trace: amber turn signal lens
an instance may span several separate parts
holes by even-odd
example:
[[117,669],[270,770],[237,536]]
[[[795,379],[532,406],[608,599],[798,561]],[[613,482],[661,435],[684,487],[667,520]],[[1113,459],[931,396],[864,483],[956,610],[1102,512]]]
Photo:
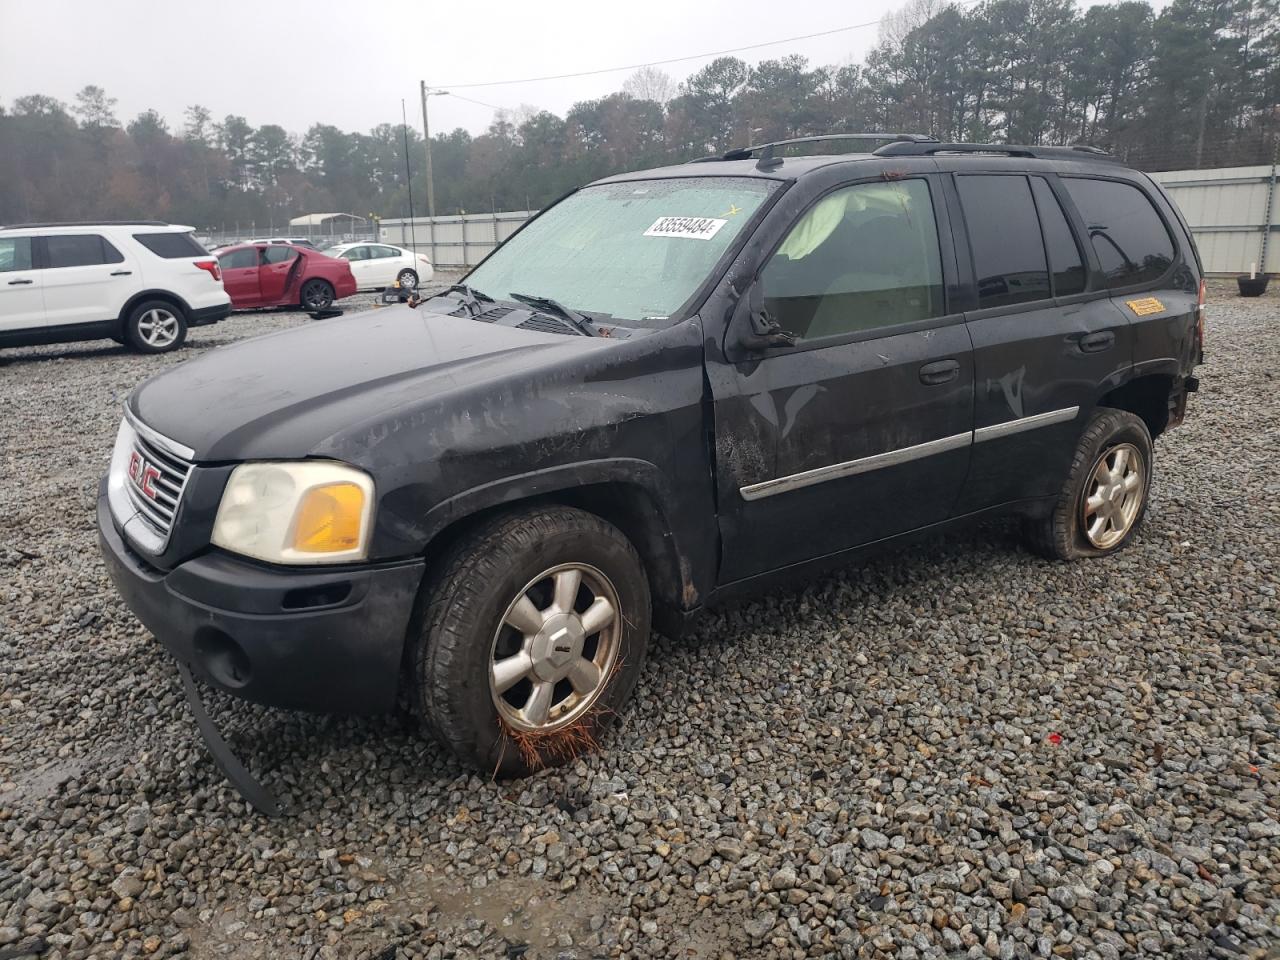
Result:
[[338,482],[313,488],[306,493],[297,510],[292,547],[297,551],[311,553],[336,553],[354,549],[360,544],[362,519],[365,505],[365,492],[354,483]]

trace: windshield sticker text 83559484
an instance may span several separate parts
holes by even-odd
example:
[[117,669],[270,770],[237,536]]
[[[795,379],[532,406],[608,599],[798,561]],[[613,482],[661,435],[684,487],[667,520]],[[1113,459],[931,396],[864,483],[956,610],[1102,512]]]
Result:
[[726,219],[692,217],[661,217],[642,234],[647,237],[674,237],[705,240],[710,240],[727,223]]

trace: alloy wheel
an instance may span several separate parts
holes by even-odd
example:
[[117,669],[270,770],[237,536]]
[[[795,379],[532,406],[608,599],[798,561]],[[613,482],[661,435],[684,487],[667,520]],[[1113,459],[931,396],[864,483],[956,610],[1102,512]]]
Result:
[[142,341],[151,347],[159,349],[169,346],[177,339],[180,329],[179,320],[175,314],[163,308],[155,307],[142,314],[137,323],[137,332]]
[[506,608],[492,642],[489,666],[489,682],[492,699],[504,721],[518,730],[545,733],[573,722],[589,710],[608,685],[621,646],[622,626],[618,596],[613,584],[600,570],[586,564],[570,563],[550,568],[528,582]]
[[1133,444],[1124,443],[1108,448],[1096,463],[1085,486],[1081,517],[1083,531],[1090,544],[1096,548],[1106,550],[1118,545],[1129,532],[1140,512],[1145,495],[1145,466],[1141,452]]
[[315,310],[324,309],[331,305],[332,298],[326,285],[320,281],[311,281],[305,287],[303,293],[303,299],[309,309]]

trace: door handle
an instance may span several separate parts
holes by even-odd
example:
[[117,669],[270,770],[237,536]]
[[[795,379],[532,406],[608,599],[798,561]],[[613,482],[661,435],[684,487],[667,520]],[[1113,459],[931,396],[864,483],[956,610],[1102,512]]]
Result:
[[19,279],[17,280],[9,281],[7,285],[31,285],[34,281],[30,279]]
[[919,369],[919,378],[922,383],[928,385],[937,385],[951,381],[958,376],[960,369],[958,360],[951,358],[926,364]]
[[1082,336],[1078,341],[1078,346],[1081,351],[1087,353],[1100,352],[1109,348],[1113,345],[1115,338],[1114,331],[1101,331]]
[[132,271],[128,270],[119,270],[111,272],[110,276],[127,276],[132,274]]

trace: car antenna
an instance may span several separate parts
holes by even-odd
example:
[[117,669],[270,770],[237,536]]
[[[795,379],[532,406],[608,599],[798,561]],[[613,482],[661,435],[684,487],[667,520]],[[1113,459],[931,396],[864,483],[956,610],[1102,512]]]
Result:
[[[417,256],[416,232],[415,228],[411,173],[410,168],[407,119],[405,107],[405,101],[402,97],[402,129],[404,148],[404,154],[406,170],[406,182],[408,189],[410,240],[414,255]],[[376,235],[374,241],[380,240]]]

